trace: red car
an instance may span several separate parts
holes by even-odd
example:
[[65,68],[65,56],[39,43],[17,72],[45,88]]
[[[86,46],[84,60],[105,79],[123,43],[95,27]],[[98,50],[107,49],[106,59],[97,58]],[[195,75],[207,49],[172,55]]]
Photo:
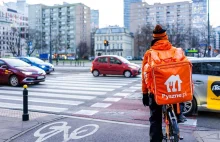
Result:
[[37,84],[40,82],[41,82],[45,81],[46,75],[45,71],[41,69],[30,65],[18,59],[6,59],[0,58],[0,83],[3,84],[9,84],[12,86],[18,86],[24,84]]
[[140,74],[141,72],[140,66],[136,64],[132,63],[131,63],[126,59],[120,56],[112,55],[108,55],[104,56],[100,56],[95,58],[95,59],[92,63],[91,72],[95,78],[101,74],[105,75],[104,76],[108,74],[111,75],[124,75],[125,77],[129,77],[133,76],[134,77]]

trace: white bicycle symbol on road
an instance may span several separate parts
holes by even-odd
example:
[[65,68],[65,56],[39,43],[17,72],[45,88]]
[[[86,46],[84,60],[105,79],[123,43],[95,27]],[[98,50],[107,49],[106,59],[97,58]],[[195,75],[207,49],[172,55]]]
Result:
[[[95,124],[90,124],[82,126],[76,129],[70,134],[69,135],[69,130],[71,127],[72,126],[67,126],[68,123],[66,122],[60,121],[62,122],[56,122],[46,125],[43,127],[37,130],[34,134],[35,137],[37,137],[39,138],[35,141],[38,142],[42,142],[58,134],[63,132],[63,142],[66,142],[72,139],[80,139],[91,135],[95,133],[99,128],[99,126]],[[43,133],[41,133],[47,126],[50,131],[51,129],[51,131]],[[58,124],[60,125],[57,125]]]

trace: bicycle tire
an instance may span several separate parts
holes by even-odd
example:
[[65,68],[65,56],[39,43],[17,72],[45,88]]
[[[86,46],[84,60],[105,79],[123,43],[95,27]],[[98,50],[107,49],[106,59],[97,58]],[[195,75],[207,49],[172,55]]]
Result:
[[170,139],[170,142],[179,142],[179,130],[177,122],[174,120],[173,119],[171,124],[170,122],[170,136],[174,137],[172,138],[174,139]]

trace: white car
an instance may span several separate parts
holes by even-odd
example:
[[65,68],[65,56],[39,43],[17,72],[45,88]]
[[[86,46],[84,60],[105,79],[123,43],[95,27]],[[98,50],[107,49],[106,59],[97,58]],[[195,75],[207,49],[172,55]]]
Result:
[[132,60],[132,56],[127,56],[126,59],[128,60]]

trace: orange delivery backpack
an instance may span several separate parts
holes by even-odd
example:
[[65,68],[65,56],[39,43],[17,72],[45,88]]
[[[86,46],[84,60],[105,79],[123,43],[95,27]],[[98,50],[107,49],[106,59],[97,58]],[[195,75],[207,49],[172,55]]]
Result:
[[152,49],[148,50],[146,54],[148,62],[147,63],[144,67],[144,79],[146,84],[149,91],[154,94],[156,103],[159,105],[169,104],[173,104],[190,101],[193,99],[193,94],[192,71],[192,65],[191,63],[184,54],[183,50],[180,48],[172,47],[171,49],[167,50],[156,50]]

